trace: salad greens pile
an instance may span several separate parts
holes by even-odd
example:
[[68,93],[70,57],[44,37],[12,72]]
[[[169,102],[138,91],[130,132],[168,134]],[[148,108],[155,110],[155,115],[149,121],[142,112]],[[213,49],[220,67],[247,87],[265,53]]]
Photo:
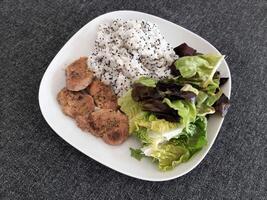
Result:
[[162,80],[156,80],[146,77],[142,77],[132,85],[134,87],[118,100],[119,108],[128,116],[129,122],[129,132],[137,138],[141,143],[141,147],[137,149],[130,148],[132,156],[139,160],[145,157],[151,158],[153,162],[157,163],[159,169],[164,171],[172,169],[178,164],[186,161],[207,144],[207,115],[213,114],[217,112],[224,116],[230,104],[228,99],[223,93],[220,87],[225,81],[216,70],[224,57],[220,55],[214,55],[210,54],[202,55],[196,55],[196,51],[191,50],[192,55],[186,55],[186,51],[189,47],[187,45],[182,47],[182,52],[179,59],[176,60],[171,68],[172,73],[174,76],[170,78]]

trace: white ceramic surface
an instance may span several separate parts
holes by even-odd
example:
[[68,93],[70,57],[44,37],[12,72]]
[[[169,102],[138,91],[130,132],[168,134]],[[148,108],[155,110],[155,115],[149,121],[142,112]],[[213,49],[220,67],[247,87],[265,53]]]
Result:
[[[102,140],[80,130],[72,119],[63,114],[56,99],[57,92],[65,86],[65,75],[64,71],[65,67],[73,61],[81,56],[88,56],[93,47],[98,25],[105,22],[109,22],[113,19],[120,18],[124,20],[133,19],[142,19],[156,23],[167,40],[174,47],[184,42],[201,52],[206,53],[216,53],[220,54],[219,51],[208,42],[202,38],[186,29],[164,19],[151,15],[134,11],[116,11],[99,16],[91,21],[83,27],[65,44],[52,61],[48,67],[42,79],[39,90],[39,102],[42,113],[47,122],[56,133],[67,142],[77,149],[93,159],[121,173],[140,179],[152,181],[163,181],[173,179],[186,174],[199,164],[211,148],[223,122],[223,118],[216,116],[210,117],[208,124],[208,145],[195,155],[187,162],[181,164],[171,171],[163,172],[159,171],[155,165],[147,159],[143,159],[142,161],[138,161],[130,156],[129,147],[138,147],[137,141],[133,138],[129,138],[126,142],[119,146],[112,146],[105,144]],[[230,77],[229,81],[223,86],[223,92],[230,98],[231,86],[231,81],[230,72],[227,64],[224,60],[218,69],[224,77]]]

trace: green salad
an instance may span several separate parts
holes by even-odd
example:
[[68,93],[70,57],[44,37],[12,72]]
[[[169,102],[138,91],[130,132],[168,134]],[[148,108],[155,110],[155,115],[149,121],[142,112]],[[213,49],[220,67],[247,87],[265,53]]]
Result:
[[172,169],[180,163],[188,161],[193,155],[204,147],[207,143],[207,116],[213,114],[218,113],[224,116],[229,108],[229,100],[223,93],[220,86],[225,83],[227,79],[221,77],[217,69],[224,57],[220,55],[206,54],[198,54],[195,52],[189,55],[179,55],[179,51],[180,45],[178,49],[174,49],[180,57],[172,64],[171,69],[173,76],[165,79],[157,80],[146,77],[142,77],[134,83],[131,89],[123,96],[117,100],[121,110],[128,116],[129,122],[129,132],[140,141],[140,148],[134,149],[130,147],[131,156],[139,160],[145,157],[150,158],[152,162],[155,162],[160,170],[164,171]]

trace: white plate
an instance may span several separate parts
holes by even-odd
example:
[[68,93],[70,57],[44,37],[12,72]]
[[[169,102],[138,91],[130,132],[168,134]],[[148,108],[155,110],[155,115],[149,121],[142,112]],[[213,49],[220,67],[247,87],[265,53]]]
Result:
[[[91,21],[83,27],[65,44],[52,61],[48,67],[42,79],[39,90],[39,102],[42,113],[47,122],[55,132],[67,142],[77,149],[93,159],[121,173],[140,179],[152,181],[163,181],[173,179],[186,174],[199,164],[208,152],[212,145],[218,133],[223,122],[223,118],[217,116],[213,116],[209,119],[208,126],[208,145],[195,155],[187,162],[181,164],[171,171],[166,172],[162,172],[157,169],[156,165],[149,160],[145,159],[138,161],[130,156],[129,147],[138,147],[137,141],[133,138],[129,138],[126,142],[119,146],[112,146],[105,144],[102,140],[80,130],[72,119],[64,115],[57,102],[56,96],[60,89],[65,86],[65,75],[64,70],[66,66],[76,59],[82,56],[88,56],[93,47],[98,25],[104,22],[109,22],[113,19],[120,18],[124,20],[133,19],[143,19],[157,24],[168,42],[174,47],[184,42],[201,52],[206,53],[215,53],[220,54],[219,51],[208,42],[202,38],[186,29],[164,19],[151,15],[134,11],[116,11],[99,16]],[[226,95],[230,98],[231,82],[230,72],[226,62],[224,60],[219,68],[222,75],[230,78],[228,82],[224,85],[223,90]]]

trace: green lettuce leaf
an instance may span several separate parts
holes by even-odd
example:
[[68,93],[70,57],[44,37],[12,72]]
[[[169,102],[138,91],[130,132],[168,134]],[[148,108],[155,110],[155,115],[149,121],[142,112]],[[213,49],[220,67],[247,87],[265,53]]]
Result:
[[214,75],[212,82],[205,88],[203,90],[209,93],[215,93],[217,89],[221,88],[219,87],[220,81],[220,76],[216,76]]
[[205,117],[197,117],[195,123],[191,123],[188,131],[184,130],[183,134],[176,138],[171,139],[171,140],[164,143],[160,144],[152,150],[151,156],[153,160],[157,162],[159,169],[164,171],[172,169],[177,165],[188,160],[190,158],[197,152],[203,148],[207,143],[207,135],[206,137],[207,129],[207,121]]
[[194,124],[194,134],[190,133],[190,137],[187,137],[187,138],[184,143],[184,145],[190,152],[191,156],[195,153],[203,148],[207,143],[207,121],[206,117],[197,117],[197,118]]
[[175,63],[176,69],[178,69],[182,77],[183,78],[178,78],[178,81],[183,82],[189,83],[200,86],[201,88],[205,88],[210,84],[214,84],[213,81],[213,77],[215,72],[222,60],[223,60],[224,56],[219,55],[205,54],[207,55],[187,56],[178,59]]
[[194,88],[193,86],[189,84],[185,84],[181,89],[181,91],[187,91],[195,93],[197,96],[199,92],[198,89]]
[[[163,171],[173,169],[177,165],[188,160],[190,158],[197,152],[203,148],[207,143],[207,119],[204,117],[197,117],[194,123],[190,123],[188,130],[184,129],[182,133],[176,138],[172,138],[171,140],[162,142],[158,142],[158,138],[156,136],[155,138],[151,137],[149,138],[150,144],[144,148],[138,149],[134,149],[136,150],[131,149],[131,155],[139,160],[144,157],[152,158],[153,161],[157,163],[159,169]],[[148,155],[144,154],[145,149],[151,153]]]
[[186,135],[187,137],[192,136],[196,133],[196,125],[193,123],[191,123],[189,124],[187,129],[184,128],[182,132],[178,137],[183,136],[181,135]]
[[139,103],[133,100],[131,94],[131,90],[129,90],[129,91],[124,94],[126,95],[124,95],[118,99],[118,105],[120,106],[120,110],[126,114],[128,118],[129,122],[129,131],[130,135],[136,128],[136,124],[135,121],[139,120],[140,122],[147,114],[147,113],[142,111],[141,106]]
[[164,119],[159,119],[154,115],[148,112],[146,112],[142,111],[141,106],[138,102],[135,102],[132,98],[131,94],[131,90],[129,90],[126,94],[118,99],[118,104],[120,107],[121,111],[122,111],[128,116],[129,122],[129,130],[130,134],[134,132],[134,131],[138,131],[142,127],[158,133],[162,133],[173,129],[178,127],[179,125],[180,124],[176,123],[169,122]]
[[199,91],[199,93],[196,99],[196,103],[197,115],[200,116],[204,116],[208,114],[212,114],[215,113],[215,109],[211,106],[219,99],[223,92],[219,89],[220,90],[216,93],[209,93],[201,91]]
[[130,148],[131,154],[131,156],[138,160],[140,160],[144,157],[146,156],[144,155],[142,150],[138,149],[136,149]]
[[143,111],[142,110],[140,104],[132,99],[131,92],[133,90],[128,90],[123,96],[118,99],[118,104],[120,107],[121,111],[123,111],[128,117],[130,119],[134,117],[139,113]]
[[[203,59],[199,56],[186,56],[178,59],[175,63],[176,69],[178,69],[183,78],[190,78],[196,76],[199,71],[202,71],[199,73],[204,74],[205,70],[212,69],[207,60]],[[205,69],[200,70],[201,67]]]
[[202,80],[200,78],[196,77],[191,78],[187,79],[188,78],[183,78],[182,76],[178,76],[175,80],[176,83],[180,85],[189,84],[190,84],[194,87],[198,89],[202,89]]
[[147,128],[146,128],[140,127],[142,128],[138,128],[140,129],[133,132],[133,136],[134,134],[138,140],[142,143],[142,145],[146,146],[150,144],[152,144],[152,142],[153,142],[151,137],[148,135]]
[[132,131],[139,130],[141,127],[146,128],[151,131],[158,133],[163,133],[169,131],[178,127],[179,125],[179,123],[175,123],[169,122],[164,119],[158,119],[155,115],[151,114],[148,112],[140,112],[140,113],[133,118],[132,117],[132,122],[133,124],[130,123],[130,127],[133,127],[129,129]]
[[166,98],[162,101],[165,103],[170,107],[178,111],[179,116],[181,117],[181,122],[187,130],[190,123],[195,121],[196,115],[196,108],[194,103],[184,100],[178,100],[172,101]]
[[156,83],[157,83],[154,79],[147,77],[141,77],[136,81],[134,82],[136,83],[140,83],[148,87],[156,87]]
[[200,91],[196,99],[196,103],[197,115],[200,116],[204,116],[208,114],[212,114],[215,113],[215,109],[211,106],[207,105],[207,101],[209,97],[210,96],[206,93],[202,91]]
[[168,143],[160,144],[158,147],[158,148],[151,153],[151,156],[156,163],[157,161],[159,169],[164,171],[172,169],[177,165],[188,160],[190,157],[190,155],[189,150],[181,146],[176,146],[178,145],[171,143],[173,142],[166,142]]

